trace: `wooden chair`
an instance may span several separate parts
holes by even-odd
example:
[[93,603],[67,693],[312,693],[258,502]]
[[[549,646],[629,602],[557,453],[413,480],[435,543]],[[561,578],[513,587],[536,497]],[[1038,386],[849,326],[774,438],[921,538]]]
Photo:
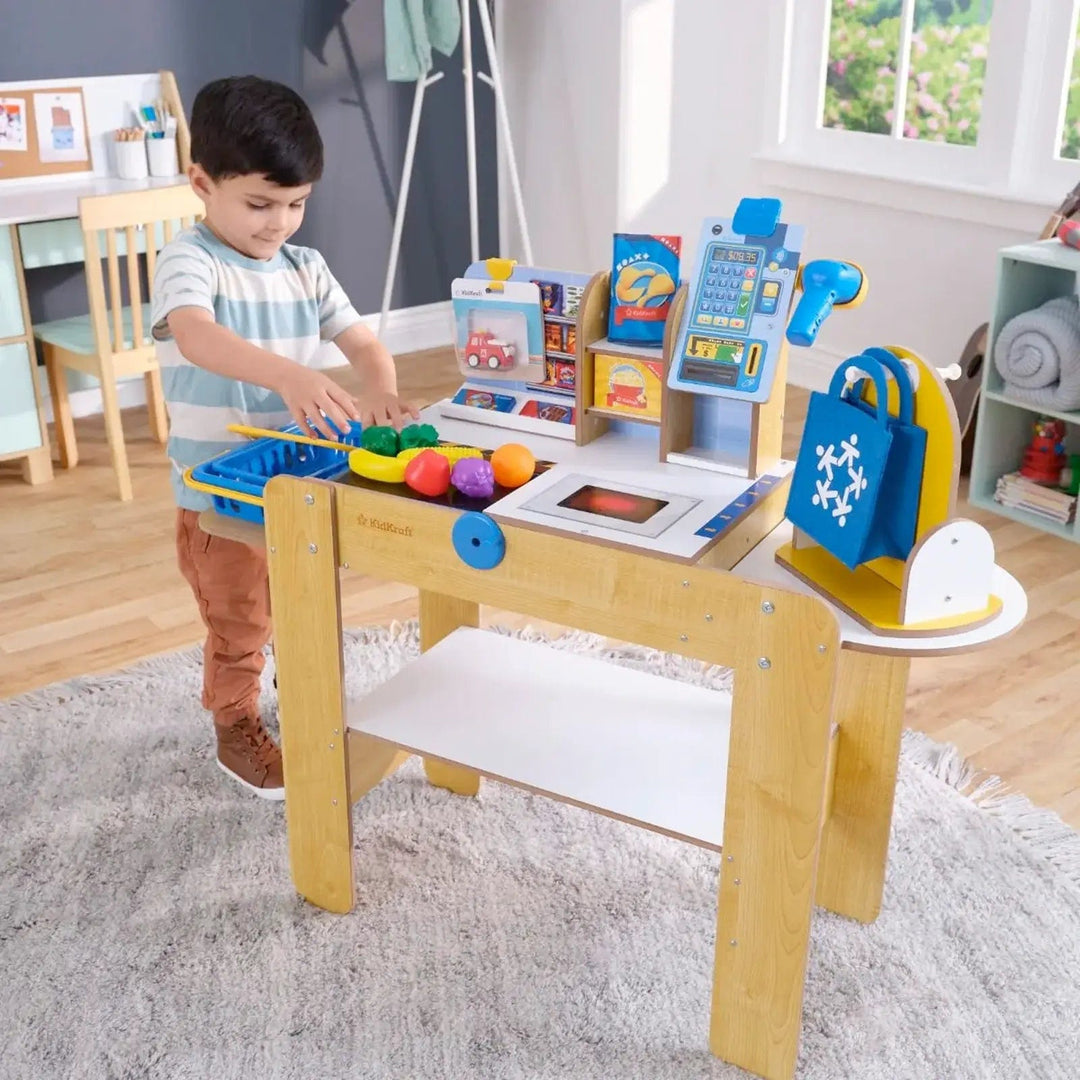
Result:
[[[80,370],[100,381],[107,438],[122,501],[133,498],[117,393],[117,379],[138,374],[144,375],[152,434],[163,445],[167,438],[167,417],[151,331],[149,299],[158,248],[174,238],[177,223],[186,228],[202,215],[202,203],[186,183],[170,187],[81,198],[78,209],[85,251],[85,266],[90,312],[86,315],[35,325],[34,336],[42,342],[54,413],[61,466],[71,468],[77,464],[78,454],[64,369]],[[121,233],[126,266],[127,306],[123,301],[117,234]],[[108,296],[101,261],[102,233],[107,264]],[[147,287],[144,293],[140,256],[145,251]]]

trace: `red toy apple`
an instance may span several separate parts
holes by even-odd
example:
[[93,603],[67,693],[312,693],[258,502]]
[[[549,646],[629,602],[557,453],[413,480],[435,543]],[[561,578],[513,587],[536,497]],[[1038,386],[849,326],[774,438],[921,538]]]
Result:
[[416,492],[429,497],[437,497],[446,493],[450,485],[451,465],[447,457],[432,450],[426,450],[409,461],[406,467],[404,477],[405,483]]

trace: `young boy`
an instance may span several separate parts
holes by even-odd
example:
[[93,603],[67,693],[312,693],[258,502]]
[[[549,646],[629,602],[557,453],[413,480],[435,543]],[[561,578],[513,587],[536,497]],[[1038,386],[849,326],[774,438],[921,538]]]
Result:
[[[306,201],[323,170],[323,146],[313,118],[302,98],[283,85],[249,76],[212,81],[197,94],[192,111],[190,183],[205,205],[205,220],[167,244],[158,258],[153,291],[153,329],[170,420],[169,454],[177,503],[176,534],[179,567],[194,591],[208,633],[204,654],[203,706],[214,713],[219,766],[242,785],[264,798],[284,798],[281,752],[265,729],[257,708],[264,649],[271,631],[265,552],[200,531],[197,514],[211,505],[208,498],[184,486],[182,471],[244,441],[227,429],[234,423],[276,428],[295,420],[307,434],[332,438],[351,421],[399,426],[416,411],[398,399],[393,358],[366,328],[317,251],[285,243],[302,223]],[[321,341],[333,341],[362,378],[363,394],[356,399],[311,365]]]

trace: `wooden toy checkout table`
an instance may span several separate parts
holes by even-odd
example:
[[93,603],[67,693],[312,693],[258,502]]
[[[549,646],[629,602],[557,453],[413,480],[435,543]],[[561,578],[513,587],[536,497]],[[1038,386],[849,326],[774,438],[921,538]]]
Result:
[[[1025,593],[1002,568],[993,571],[1002,611],[979,628],[948,638],[873,635],[775,564],[774,551],[791,536],[783,518],[790,462],[774,470],[773,480],[744,493],[748,481],[656,461],[654,445],[614,433],[584,447],[541,436],[514,436],[558,467],[522,488],[507,514],[491,508],[505,539],[505,556],[493,569],[473,569],[456,553],[451,534],[458,511],[356,484],[279,477],[266,486],[266,515],[292,875],[299,893],[325,910],[348,912],[355,903],[351,806],[413,753],[423,755],[431,782],[471,795],[486,776],[722,852],[709,1045],[716,1056],[773,1080],[791,1077],[795,1067],[812,912],[815,904],[868,923],[881,904],[910,656],[972,649],[1012,631],[1026,615]],[[418,587],[422,657],[362,701],[345,703],[339,577],[344,569]],[[735,669],[733,697],[477,629],[481,603]],[[700,540],[695,550],[572,515],[559,517],[582,487],[643,492],[646,501],[665,491],[694,504],[682,514]],[[444,439],[489,447],[506,440],[492,427],[435,418]],[[260,529],[207,514],[204,529],[260,542]],[[549,493],[547,500],[524,497],[535,484]],[[641,517],[627,505],[621,523]]]

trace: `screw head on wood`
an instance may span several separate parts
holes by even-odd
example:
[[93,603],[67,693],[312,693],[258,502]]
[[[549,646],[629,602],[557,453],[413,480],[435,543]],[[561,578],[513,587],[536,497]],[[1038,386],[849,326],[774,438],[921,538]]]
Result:
[[729,943],[731,947],[737,947],[737,940],[735,939],[731,939]]
[[741,883],[741,879],[737,878],[735,878],[733,884],[738,887]]
[[348,562],[347,561],[342,564],[344,569],[348,570],[350,567]]
[[710,613],[706,613],[705,616],[705,622],[709,622],[713,621],[713,615]]
[[688,640],[688,635],[684,633],[679,635],[681,643],[682,642],[687,642]]
[[763,613],[768,614],[772,614],[775,610],[774,604],[770,601],[766,600],[761,605],[761,609]]
[[307,505],[314,505],[314,495],[310,494],[306,494],[304,498]]
[[727,863],[728,861],[729,863],[734,861],[734,856],[730,854],[726,856]]
[[271,546],[269,550],[271,554],[276,554],[276,546]]
[[766,670],[771,668],[771,661],[766,657],[760,657],[758,660],[758,665],[760,669]]
[[689,580],[683,580],[682,583],[682,587],[687,588],[688,588],[690,584]]
[[313,554],[317,553],[318,547],[314,542],[309,545],[309,552]]
[[820,644],[816,647],[819,653],[825,653],[827,650],[827,646],[824,644]]
[[338,804],[338,800],[336,799],[332,799],[331,801],[333,806],[337,806]]

